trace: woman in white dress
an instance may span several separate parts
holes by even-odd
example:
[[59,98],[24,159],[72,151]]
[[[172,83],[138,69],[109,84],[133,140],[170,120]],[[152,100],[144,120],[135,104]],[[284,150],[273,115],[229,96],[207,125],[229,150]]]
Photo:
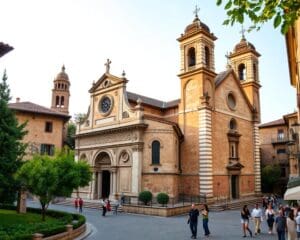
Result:
[[288,240],[295,240],[297,239],[296,226],[296,222],[294,218],[294,211],[290,211],[289,214],[288,218],[287,219],[287,224],[288,236]]

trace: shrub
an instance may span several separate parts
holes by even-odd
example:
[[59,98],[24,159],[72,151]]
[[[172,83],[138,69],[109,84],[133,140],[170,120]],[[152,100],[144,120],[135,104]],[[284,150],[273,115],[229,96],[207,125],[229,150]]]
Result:
[[142,201],[146,206],[152,199],[152,193],[149,191],[143,191],[139,193],[139,200]]
[[[65,225],[68,224],[73,223],[73,227],[75,229],[79,227],[84,224],[86,220],[84,216],[77,214],[75,214],[48,209],[45,214],[58,220],[57,222],[36,222],[28,224],[16,224],[8,227],[0,225],[0,240],[32,240],[32,234],[36,232],[42,233],[45,237],[57,234],[66,231]],[[27,207],[27,211],[30,213],[41,214],[41,209]],[[0,204],[0,208],[10,210],[16,210],[16,206],[10,205],[4,205]],[[75,223],[72,222],[75,220]]]
[[162,192],[158,194],[157,197],[157,201],[158,203],[163,205],[168,203],[169,199],[169,197],[167,193],[164,193]]

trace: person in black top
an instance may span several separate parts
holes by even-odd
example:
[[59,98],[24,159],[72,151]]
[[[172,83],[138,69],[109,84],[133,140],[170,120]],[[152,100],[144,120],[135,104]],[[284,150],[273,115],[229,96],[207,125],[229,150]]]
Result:
[[247,205],[244,205],[242,210],[241,213],[241,220],[243,232],[244,233],[243,237],[246,237],[246,230],[248,231],[251,237],[252,237],[252,232],[249,228],[249,218],[251,215],[250,216],[250,211],[248,210]]
[[197,228],[198,222],[199,210],[197,208],[196,209],[194,204],[192,204],[191,209],[189,212],[189,216],[188,223],[190,226],[190,227],[192,234],[191,238],[196,239],[197,237]]

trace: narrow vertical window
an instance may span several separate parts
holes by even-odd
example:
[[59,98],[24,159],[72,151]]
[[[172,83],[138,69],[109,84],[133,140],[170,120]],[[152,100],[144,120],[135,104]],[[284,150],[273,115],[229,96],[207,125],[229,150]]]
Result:
[[152,142],[152,164],[160,164],[160,142],[155,140],[155,141]]
[[196,56],[195,49],[196,48],[192,47],[188,50],[188,67],[191,67],[196,65]]
[[257,81],[257,68],[255,63],[253,63],[253,75],[254,81]]
[[206,45],[205,48],[205,64],[207,68],[210,68],[210,52],[208,47]]
[[239,79],[242,80],[246,80],[246,70],[245,63],[244,65],[243,63],[238,66],[238,71]]
[[56,104],[55,104],[57,108],[59,105],[59,96],[56,96]]
[[61,104],[60,104],[63,108],[64,106],[64,96],[62,96],[61,99]]

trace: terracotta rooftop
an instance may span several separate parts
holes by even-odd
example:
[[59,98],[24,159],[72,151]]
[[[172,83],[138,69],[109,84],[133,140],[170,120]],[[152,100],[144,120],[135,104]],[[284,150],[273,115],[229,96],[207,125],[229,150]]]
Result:
[[227,76],[232,70],[233,69],[228,69],[228,70],[221,72],[215,77],[215,85],[218,86]]
[[172,101],[166,102],[151,98],[145,96],[130,92],[127,92],[128,100],[131,101],[136,102],[139,97],[142,101],[142,103],[158,108],[165,109],[178,106],[180,99],[177,99]]
[[12,47],[7,44],[2,43],[4,42],[0,42],[0,57],[1,57],[10,51],[13,50],[13,47]]
[[69,119],[70,117],[69,115],[55,111],[49,108],[47,108],[43,106],[29,102],[19,102],[15,103],[10,103],[8,104],[9,108],[17,111],[28,112],[42,114],[46,115],[50,115],[64,118]]
[[284,125],[285,123],[284,119],[281,118],[281,119],[276,120],[266,123],[259,125],[259,128],[265,127],[269,127],[281,125]]

